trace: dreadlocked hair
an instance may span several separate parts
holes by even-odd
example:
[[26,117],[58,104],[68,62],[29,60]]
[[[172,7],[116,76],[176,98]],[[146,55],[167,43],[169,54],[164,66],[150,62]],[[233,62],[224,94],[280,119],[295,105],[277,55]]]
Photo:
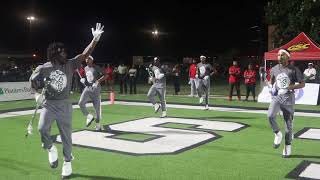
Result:
[[54,62],[56,58],[56,56],[57,58],[61,50],[65,48],[64,44],[60,42],[55,42],[53,43],[52,43],[48,46],[47,51],[47,58],[49,61]]

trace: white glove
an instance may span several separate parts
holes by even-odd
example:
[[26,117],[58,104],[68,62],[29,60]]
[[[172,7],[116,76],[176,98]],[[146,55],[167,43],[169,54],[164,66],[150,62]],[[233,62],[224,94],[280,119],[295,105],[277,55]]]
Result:
[[153,77],[149,77],[149,84],[154,83],[155,82],[155,78]]
[[36,93],[35,96],[35,100],[38,106],[39,104],[39,106],[42,105],[45,99],[44,95],[40,94],[41,93]]
[[94,28],[91,28],[92,33],[93,37],[94,42],[95,41],[99,41],[101,35],[104,31],[103,30],[104,26],[101,27],[101,23],[96,23],[96,27],[95,31]]
[[157,79],[162,79],[164,76],[165,75],[161,73],[159,69],[156,69],[154,72],[156,80]]
[[95,83],[93,83],[92,87],[94,88],[98,88],[97,87],[99,83],[97,80]]
[[85,84],[86,79],[85,78],[81,78],[80,81],[82,84]]
[[197,73],[195,76],[195,78],[198,78],[199,77]]
[[206,76],[202,79],[207,80],[209,79],[209,78],[208,74],[207,76]]
[[189,80],[188,82],[189,86],[191,84],[191,80]]
[[272,84],[274,85],[268,84],[269,92],[270,92],[272,96],[277,96],[278,95],[278,91],[276,87],[276,83]]

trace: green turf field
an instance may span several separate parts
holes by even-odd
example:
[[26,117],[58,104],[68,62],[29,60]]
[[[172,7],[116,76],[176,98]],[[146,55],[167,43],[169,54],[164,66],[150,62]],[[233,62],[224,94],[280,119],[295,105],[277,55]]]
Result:
[[[319,162],[319,157],[320,142],[315,140],[295,139],[293,143],[293,157],[288,159],[281,158],[282,146],[276,150],[272,148],[273,135],[266,118],[266,114],[258,114],[212,111],[176,109],[168,109],[168,116],[184,119],[193,119],[200,121],[212,122],[216,121],[237,122],[248,126],[236,132],[231,132],[208,129],[202,130],[196,128],[189,124],[176,122],[166,123],[158,126],[168,130],[165,135],[172,136],[176,130],[180,138],[184,136],[179,130],[183,129],[192,131],[184,135],[190,137],[194,135],[215,134],[220,138],[184,150],[179,153],[150,155],[133,155],[129,153],[121,153],[110,150],[100,150],[75,146],[72,151],[75,158],[73,162],[73,174],[72,179],[95,179],[99,180],[106,179],[120,180],[125,179],[158,179],[162,180],[191,179],[207,180],[218,179],[278,179],[285,179],[286,175],[299,165],[303,160]],[[34,129],[34,134],[27,139],[24,138],[26,126],[32,115],[24,115],[10,118],[0,119],[0,134],[2,141],[0,148],[0,179],[20,180],[25,179],[39,180],[60,179],[62,160],[62,144],[57,144],[59,152],[59,165],[57,169],[50,169],[47,159],[47,152],[41,149],[39,134]],[[156,117],[151,107],[115,105],[103,106],[103,124],[108,125],[124,122],[137,121],[141,118]],[[119,140],[141,142],[149,138],[154,138],[159,132],[149,130],[149,134],[124,132],[117,134],[115,138]],[[296,117],[294,128],[295,132],[307,127],[320,128],[320,118],[308,117]],[[73,131],[80,131],[84,129],[85,119],[76,108],[73,114]],[[176,139],[163,145],[175,146],[174,142],[181,142]],[[58,134],[55,123],[52,130],[53,135]],[[185,142],[195,140],[191,138]],[[283,125],[279,118],[279,123]]]

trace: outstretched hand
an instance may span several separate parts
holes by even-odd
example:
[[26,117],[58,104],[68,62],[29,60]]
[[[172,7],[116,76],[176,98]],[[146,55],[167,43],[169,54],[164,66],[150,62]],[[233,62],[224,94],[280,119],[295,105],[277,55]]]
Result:
[[101,27],[101,23],[96,23],[96,29],[92,28],[91,29],[94,41],[99,41],[101,35],[104,31],[103,30],[104,26],[102,25]]
[[41,106],[43,103],[45,99],[44,95],[39,93],[36,93],[35,95],[35,99],[38,106]]
[[99,82],[97,81],[94,83],[93,83],[92,87],[95,88],[97,88],[99,84]]
[[85,85],[86,78],[85,80],[85,78],[81,78],[80,81],[81,83]]

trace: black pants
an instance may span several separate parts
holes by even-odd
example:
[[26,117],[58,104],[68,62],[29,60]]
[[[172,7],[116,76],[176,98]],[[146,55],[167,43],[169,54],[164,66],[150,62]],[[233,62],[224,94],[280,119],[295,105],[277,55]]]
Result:
[[230,87],[229,96],[231,98],[233,94],[233,89],[235,86],[237,94],[238,98],[240,98],[240,82],[236,82],[234,83],[230,83]]
[[79,88],[79,92],[82,93],[85,87],[79,80],[79,85],[78,83]]
[[174,81],[175,95],[179,95],[178,94],[180,91],[180,78],[178,77],[174,77]]
[[130,90],[130,94],[132,94],[132,93],[136,94],[136,78],[131,76],[129,79]]
[[254,101],[255,99],[255,88],[256,84],[246,84],[246,98],[247,100],[251,91]]
[[120,84],[119,82],[120,88],[120,94],[123,94],[123,91],[126,95],[127,93],[127,76],[125,75],[120,74],[119,77]]

